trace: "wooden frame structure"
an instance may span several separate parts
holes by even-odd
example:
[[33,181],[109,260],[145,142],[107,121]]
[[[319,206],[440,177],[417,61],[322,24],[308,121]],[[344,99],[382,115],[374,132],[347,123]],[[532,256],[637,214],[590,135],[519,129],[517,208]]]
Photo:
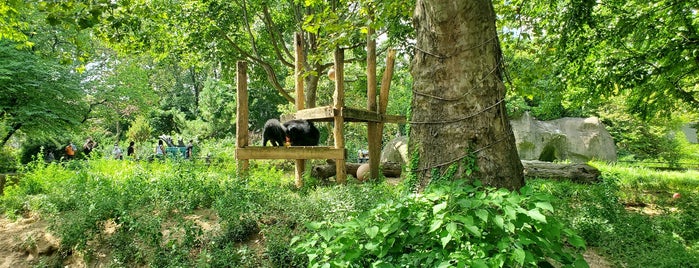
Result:
[[296,113],[282,116],[281,121],[286,121],[294,119],[303,119],[311,121],[322,121],[334,123],[333,135],[334,139],[334,146],[307,146],[277,147],[249,146],[248,132],[247,128],[248,124],[247,62],[241,61],[237,63],[237,126],[236,157],[239,171],[244,171],[248,169],[250,159],[296,159],[295,182],[297,187],[303,186],[303,172],[305,168],[305,159],[334,159],[336,167],[336,181],[340,183],[346,182],[346,174],[345,163],[347,158],[344,137],[344,122],[368,122],[368,139],[369,161],[372,178],[378,178],[383,123],[406,123],[405,116],[385,115],[396,52],[390,49],[386,61],[387,66],[382,80],[380,98],[377,108],[376,83],[376,42],[371,38],[372,34],[368,34],[367,45],[367,80],[368,110],[345,107],[344,102],[344,50],[337,48],[334,53],[335,87],[332,105],[306,109],[304,102],[303,63],[303,40],[300,33],[296,33],[294,40],[295,46],[295,69]]

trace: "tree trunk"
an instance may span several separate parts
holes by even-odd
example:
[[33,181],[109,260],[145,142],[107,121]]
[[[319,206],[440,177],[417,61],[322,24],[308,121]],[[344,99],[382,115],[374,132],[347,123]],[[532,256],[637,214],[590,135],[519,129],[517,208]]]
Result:
[[[452,164],[459,165],[454,178],[477,179],[490,186],[517,189],[524,185],[522,165],[518,157],[514,138],[505,109],[505,89],[502,80],[502,56],[496,31],[494,10],[490,0],[455,1],[451,0],[417,0],[414,18],[414,24],[417,35],[416,49],[411,71],[414,79],[410,141],[410,151],[418,153],[419,161],[414,171],[420,179],[421,187],[425,187],[432,178],[432,170],[436,169],[443,175]],[[475,155],[477,170],[467,177],[469,167],[464,160],[468,160],[470,155]]]
[[[311,172],[311,176],[316,178],[325,179],[336,175],[336,166],[333,160],[327,163],[329,164],[321,165],[316,165],[312,167]],[[387,162],[388,163],[382,163],[380,167],[381,173],[386,177],[400,177],[402,172],[402,168],[400,164]],[[357,179],[357,172],[358,168],[363,164],[359,163],[345,163],[346,173],[353,176]]]

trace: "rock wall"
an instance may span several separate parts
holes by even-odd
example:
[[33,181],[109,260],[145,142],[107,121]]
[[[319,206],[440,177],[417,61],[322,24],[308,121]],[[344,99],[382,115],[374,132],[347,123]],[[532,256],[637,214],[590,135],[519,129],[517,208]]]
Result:
[[538,121],[526,112],[521,118],[511,121],[512,126],[515,137],[520,159],[527,160],[556,161],[569,160],[576,163],[584,163],[593,159],[608,161],[617,161],[616,148],[613,139],[601,121],[597,117],[583,118],[564,118],[548,121]]
[[[520,159],[525,160],[537,160],[550,162],[568,160],[575,163],[585,163],[593,159],[612,162],[617,160],[616,149],[613,139],[602,122],[597,117],[583,118],[564,118],[548,121],[538,121],[526,112],[521,118],[511,121],[512,126]],[[390,162],[404,165],[409,161],[407,136],[394,138],[384,146],[381,156],[381,163]]]

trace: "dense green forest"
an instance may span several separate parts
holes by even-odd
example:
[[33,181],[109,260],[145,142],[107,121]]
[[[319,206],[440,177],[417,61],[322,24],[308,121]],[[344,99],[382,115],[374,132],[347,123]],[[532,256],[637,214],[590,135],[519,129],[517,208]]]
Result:
[[[234,65],[239,59],[252,62],[250,78],[250,129],[259,131],[266,120],[292,110],[293,73],[291,40],[294,32],[303,31],[307,49],[306,101],[310,107],[331,103],[333,85],[324,75],[332,65],[332,49],[336,46],[347,47],[348,57],[346,71],[348,106],[364,106],[366,85],[364,40],[368,27],[374,28],[379,39],[379,62],[388,47],[399,51],[388,110],[389,114],[409,114],[411,95],[410,59],[416,50],[411,18],[415,3],[408,1],[317,1],[269,3],[265,1],[183,1],[175,4],[165,1],[11,1],[2,4],[2,98],[2,142],[4,159],[21,152],[24,164],[43,147],[57,152],[71,140],[80,146],[89,136],[103,144],[135,142],[147,147],[152,146],[156,137],[163,134],[201,140],[226,138],[235,135]],[[504,58],[508,113],[514,118],[526,111],[543,120],[572,116],[597,116],[603,119],[616,140],[620,156],[635,160],[654,159],[675,164],[688,154],[672,133],[684,124],[696,122],[699,45],[697,30],[697,11],[690,1],[665,1],[649,5],[644,2],[613,1],[603,5],[588,1],[494,1],[498,30]],[[348,149],[361,148],[365,142],[363,125],[347,125]],[[384,134],[385,139],[408,132],[407,126],[390,126]]]

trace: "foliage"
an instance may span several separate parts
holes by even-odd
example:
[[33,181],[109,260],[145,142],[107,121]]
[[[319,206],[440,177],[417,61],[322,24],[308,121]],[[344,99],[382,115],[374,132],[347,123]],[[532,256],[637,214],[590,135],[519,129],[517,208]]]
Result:
[[346,223],[316,222],[307,225],[311,232],[296,243],[296,250],[309,257],[309,267],[320,267],[328,264],[334,267],[366,267],[370,266],[391,267],[416,266],[445,267],[451,266],[468,267],[505,267],[534,266],[552,259],[566,266],[586,267],[584,260],[564,243],[569,243],[579,249],[584,247],[584,241],[571,230],[566,228],[553,217],[544,215],[553,211],[549,198],[535,193],[527,188],[522,188],[522,194],[467,184],[459,181],[433,184],[423,194],[408,196],[382,204]]
[[697,54],[698,50],[697,33],[699,26],[693,1],[657,1],[650,5],[645,1],[609,1],[605,2],[560,0],[562,1],[497,1],[497,9],[502,19],[499,23],[503,28],[506,42],[512,44],[511,48],[521,50],[533,62],[541,62],[525,72],[511,73],[515,76],[526,77],[530,75],[553,74],[550,78],[525,80],[556,84],[555,88],[562,92],[574,107],[589,109],[603,104],[607,97],[624,95],[629,111],[642,117],[661,115],[667,117],[670,111],[686,105],[696,110],[699,106],[696,84],[699,73]]
[[149,140],[153,138],[153,131],[147,119],[143,116],[138,116],[131,125],[127,133],[128,139],[135,142],[144,142]]
[[18,152],[19,151],[7,146],[2,146],[4,147],[0,147],[0,173],[13,173],[18,170],[19,165],[19,161]]
[[180,132],[181,126],[183,123],[183,115],[177,111],[171,110],[164,111],[162,110],[154,110],[150,112],[148,122],[152,129],[152,132],[155,136],[176,134]]
[[[551,194],[559,201],[554,204],[557,217],[565,222],[586,240],[589,246],[595,248],[616,266],[639,267],[678,267],[691,266],[699,260],[699,252],[696,247],[699,240],[696,231],[698,227],[695,220],[697,203],[696,189],[699,185],[696,171],[680,172],[670,172],[593,163],[603,174],[603,183],[591,185],[580,185],[568,181],[556,182],[549,180],[531,180],[527,183],[536,191]],[[681,199],[672,199],[673,192],[681,192]]]
[[210,125],[207,137],[212,138],[222,138],[230,134],[235,133],[235,127],[234,120],[236,116],[236,107],[235,90],[233,90],[231,85],[219,80],[207,80],[204,84],[200,102],[201,114],[202,120]]
[[0,139],[0,145],[4,146],[8,139],[19,130],[34,138],[50,137],[70,130],[79,123],[85,107],[81,99],[77,76],[67,68],[50,59],[41,58],[28,49],[18,49],[16,44],[0,39],[0,89],[3,93],[0,97],[0,120],[7,131],[0,131],[4,134]]
[[622,159],[641,161],[646,160],[653,160],[665,162],[671,167],[678,167],[680,159],[686,154],[681,151],[682,146],[678,137],[682,135],[672,135],[680,128],[683,118],[678,114],[671,120],[655,117],[651,120],[646,121],[639,117],[632,114],[624,113],[618,101],[611,103],[600,110],[600,116],[616,143],[617,151],[618,156]]

